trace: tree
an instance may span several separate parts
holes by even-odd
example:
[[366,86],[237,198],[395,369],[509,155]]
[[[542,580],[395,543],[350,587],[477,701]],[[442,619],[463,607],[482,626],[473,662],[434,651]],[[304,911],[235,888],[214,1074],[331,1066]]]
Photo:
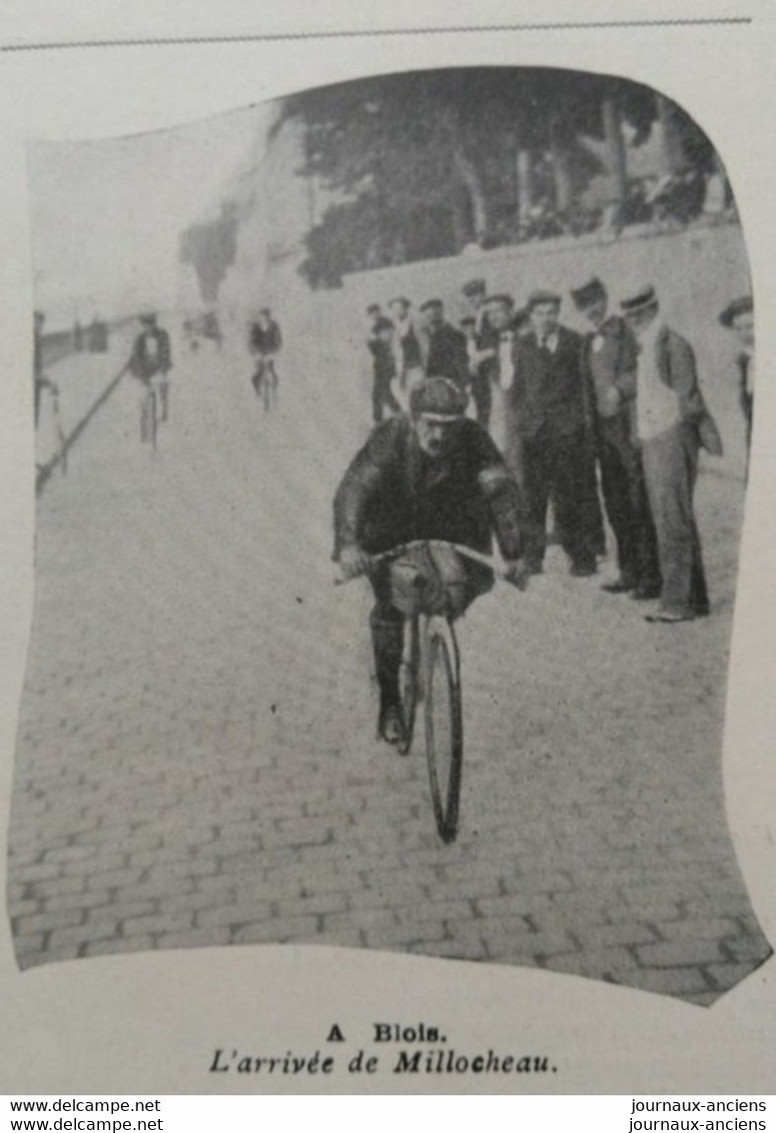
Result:
[[179,256],[181,263],[192,265],[196,273],[202,297],[206,303],[216,303],[220,286],[234,261],[237,249],[237,237],[238,223],[236,206],[230,203],[224,203],[218,218],[214,221],[193,225],[182,233],[179,242]]
[[[385,265],[423,256],[455,254],[472,241],[483,246],[523,239],[537,212],[549,218],[539,233],[580,230],[590,220],[580,216],[579,199],[593,177],[605,171],[610,177],[613,218],[621,225],[628,195],[627,156],[622,126],[627,122],[634,146],[649,138],[655,120],[669,118],[684,159],[697,166],[707,161],[708,140],[688,117],[649,88],[611,76],[543,68],[492,68],[451,68],[374,77],[294,95],[285,100],[274,130],[293,120],[304,124],[305,152],[300,175],[314,178],[335,201],[308,236],[307,277],[322,280],[338,275],[332,265],[350,265],[346,270]],[[587,137],[606,143],[597,149],[583,143]],[[339,250],[337,240],[350,239],[347,250]]]

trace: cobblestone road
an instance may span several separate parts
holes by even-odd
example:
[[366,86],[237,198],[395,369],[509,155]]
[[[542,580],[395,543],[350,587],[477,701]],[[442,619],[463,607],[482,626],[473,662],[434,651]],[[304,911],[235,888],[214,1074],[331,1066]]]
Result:
[[460,836],[454,846],[442,846],[433,828],[422,748],[403,760],[374,741],[375,692],[370,686],[366,588],[331,586],[329,511],[333,485],[364,431],[363,404],[338,405],[318,372],[304,385],[287,361],[280,413],[264,420],[246,382],[247,363],[204,350],[176,370],[172,416],[155,459],[139,445],[137,393],[128,377],[79,441],[67,480],[53,480],[39,502],[35,615],[18,741],[11,823],[9,907],[19,965],[143,949],[288,941],[376,948],[543,967],[711,1003],[771,953],[752,913],[726,828],[720,767],[720,737],[742,497],[741,481],[709,472],[701,477],[698,502],[713,598],[713,617],[680,627],[647,625],[629,599],[603,595],[599,579],[572,580],[558,554],[525,595],[501,587],[479,601],[461,625],[467,742]]

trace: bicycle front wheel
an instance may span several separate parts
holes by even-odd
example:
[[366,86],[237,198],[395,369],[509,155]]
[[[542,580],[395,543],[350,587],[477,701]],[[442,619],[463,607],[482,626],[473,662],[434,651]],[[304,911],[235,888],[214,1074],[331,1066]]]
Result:
[[458,664],[454,643],[449,643],[441,633],[432,633],[429,640],[427,659],[425,712],[426,748],[432,804],[437,828],[440,836],[445,843],[452,842],[457,836],[462,773],[463,747],[462,712]]

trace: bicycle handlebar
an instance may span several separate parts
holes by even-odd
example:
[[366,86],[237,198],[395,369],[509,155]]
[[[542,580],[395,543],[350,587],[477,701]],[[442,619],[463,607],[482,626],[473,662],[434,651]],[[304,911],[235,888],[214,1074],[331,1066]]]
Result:
[[[463,557],[487,567],[492,570],[495,577],[516,586],[520,589],[524,588],[506,571],[498,566],[491,556],[478,552],[467,546],[444,540],[434,539],[418,539],[369,556],[372,562],[389,561],[418,548],[430,548],[439,547],[452,550]],[[335,585],[342,585],[360,575],[355,575],[350,578],[339,577],[335,579]]]

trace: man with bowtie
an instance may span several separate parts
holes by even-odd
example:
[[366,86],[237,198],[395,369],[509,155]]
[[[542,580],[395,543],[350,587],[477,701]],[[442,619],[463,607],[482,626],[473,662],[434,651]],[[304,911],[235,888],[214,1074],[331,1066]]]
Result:
[[508,445],[520,445],[522,482],[530,518],[525,561],[534,573],[541,573],[547,542],[547,510],[552,498],[560,541],[569,558],[571,575],[582,577],[596,573],[597,522],[589,489],[589,463],[591,439],[588,402],[581,368],[582,336],[559,323],[561,296],[549,291],[535,291],[527,301],[532,329],[514,345],[514,376],[506,392],[505,405]]

